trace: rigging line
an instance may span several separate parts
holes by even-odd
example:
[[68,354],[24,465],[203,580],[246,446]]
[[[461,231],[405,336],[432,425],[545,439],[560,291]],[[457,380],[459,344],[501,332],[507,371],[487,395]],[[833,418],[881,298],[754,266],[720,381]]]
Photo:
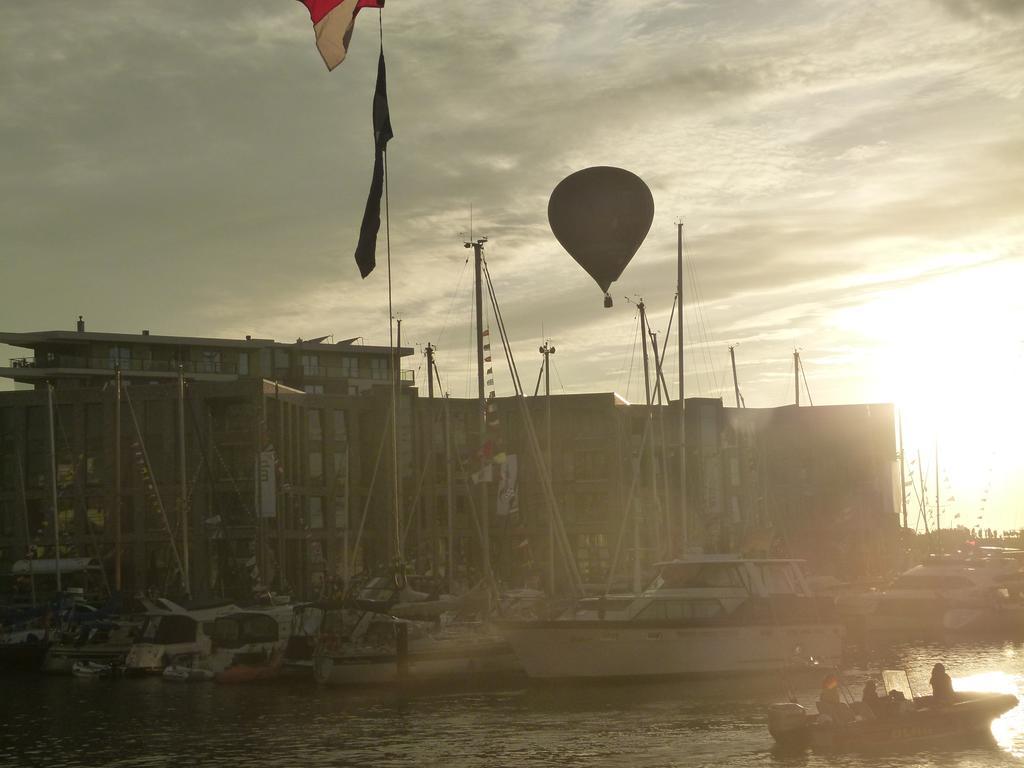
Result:
[[[493,307],[507,360],[513,375],[513,384],[515,388],[515,399],[519,407],[523,421],[525,435],[535,462],[556,536],[563,554],[573,587],[577,594],[583,594],[582,581],[577,564],[572,554],[573,550],[564,526],[555,496],[549,470],[543,462],[540,446],[526,402],[501,312],[485,261],[483,266],[489,293]],[[493,579],[493,574],[488,574],[487,579]]]
[[543,374],[545,365],[543,357],[542,360],[535,387],[534,395],[532,396],[537,397],[539,392],[539,388]]
[[[425,460],[418,480],[414,496],[410,504],[409,511],[402,529],[402,538],[403,544],[406,542],[409,532],[416,517],[416,511],[420,498],[425,478],[430,466],[430,462]],[[442,412],[438,409],[435,413],[431,414],[431,422],[432,426],[437,426],[442,420],[441,418]],[[433,447],[429,448],[432,452]]]
[[[623,514],[616,542],[616,549],[608,571],[608,577],[605,587],[605,595],[610,591],[621,551],[625,535],[626,525],[636,517],[636,511],[632,511],[635,492],[641,472],[640,459],[633,461],[633,455],[630,451],[629,459],[632,470],[632,475],[630,488],[625,505],[623,507]],[[651,430],[651,423],[648,418],[645,423],[640,443],[635,455],[642,458]]]
[[720,391],[714,366],[710,353],[711,344],[704,319],[703,309],[699,289],[696,283],[697,278],[691,261],[686,268],[690,271],[690,280],[693,285],[694,299],[692,303],[692,309],[698,337],[698,350],[704,366],[703,374],[707,382],[707,387],[711,392]]
[[562,394],[566,394],[566,389],[562,380],[560,374],[559,368],[557,363],[554,363],[554,369]]
[[468,267],[469,259],[465,258],[463,268],[459,275],[457,282],[452,292],[444,322],[438,338],[438,345],[442,341],[447,330],[452,312],[461,286]]
[[[55,415],[55,421],[59,427],[65,450],[71,460],[71,481],[73,488],[71,495],[72,501],[72,510],[81,505],[85,513],[85,527],[95,556],[102,564],[104,560],[101,554],[100,546],[88,514],[88,505],[84,497],[84,493],[80,494],[79,489],[81,477],[78,467],[79,463],[72,449],[66,433],[63,420],[60,416],[60,410],[59,406],[54,409]],[[101,571],[102,580],[108,596],[112,594],[105,566]],[[80,455],[83,462],[85,461],[85,446]],[[62,494],[58,490],[58,497]]]
[[514,390],[517,395],[523,395],[523,389],[507,332],[496,296],[489,271],[485,261],[483,267],[484,273],[496,323],[506,355],[513,381]]
[[[721,394],[722,386],[718,379],[714,366],[710,350],[711,339],[707,329],[706,316],[704,309],[704,303],[703,294],[693,258],[688,258],[687,264],[694,296],[699,331],[704,345],[703,353],[710,377],[714,383],[716,390]],[[690,247],[684,243],[687,253],[691,252]],[[684,240],[687,234],[683,233]]]
[[705,355],[712,379],[720,395],[723,390],[713,363],[711,336],[707,328],[707,320],[704,308],[705,303],[702,288],[698,276],[694,259],[688,259],[688,264],[695,296],[697,302],[698,316],[704,342],[707,346],[705,350]]
[[[631,352],[629,365],[625,379],[625,397],[628,402],[631,387],[632,377],[632,373],[636,356],[637,342],[639,335],[639,312],[633,317],[636,323],[634,331],[633,343]],[[620,379],[620,387],[621,385],[621,377]]]
[[[657,366],[659,370],[664,371],[664,363],[670,344],[670,338],[673,325],[673,321],[678,301],[678,294],[673,299],[669,320]],[[668,399],[667,381],[665,394],[667,403]]]
[[798,359],[803,380],[805,391],[807,395],[808,401],[810,406],[813,406],[813,402],[807,381],[806,373],[803,361],[803,357],[799,355]]
[[122,391],[128,406],[129,412],[138,442],[140,452],[153,489],[153,493],[166,531],[170,539],[170,544],[178,570],[184,584],[184,568],[178,551],[176,538],[170,524],[159,492],[159,488],[149,460],[148,453],[143,439],[129,391],[129,387],[123,387]]
[[[352,547],[353,561],[359,549],[367,520],[369,509],[371,504],[385,445],[387,441],[387,432],[390,425],[391,414],[387,413],[386,419],[374,465],[373,471],[368,488],[361,518],[356,537]],[[352,587],[350,574],[346,574],[346,591]]]

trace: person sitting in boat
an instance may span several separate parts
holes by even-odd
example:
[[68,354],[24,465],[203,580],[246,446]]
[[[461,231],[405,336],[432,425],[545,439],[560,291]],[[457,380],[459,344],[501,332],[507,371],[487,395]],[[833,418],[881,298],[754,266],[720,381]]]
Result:
[[930,679],[933,697],[937,703],[943,703],[953,701],[955,697],[951,678],[946,672],[943,663],[936,663],[933,668]]
[[865,684],[862,695],[861,703],[873,716],[878,717],[882,716],[887,708],[888,701],[884,698],[879,696],[876,685],[875,680],[868,680]]
[[846,704],[841,701],[839,687],[839,681],[836,675],[830,673],[822,680],[822,687],[817,706],[818,711],[821,715],[825,715],[837,722],[846,722],[852,719],[852,714]]

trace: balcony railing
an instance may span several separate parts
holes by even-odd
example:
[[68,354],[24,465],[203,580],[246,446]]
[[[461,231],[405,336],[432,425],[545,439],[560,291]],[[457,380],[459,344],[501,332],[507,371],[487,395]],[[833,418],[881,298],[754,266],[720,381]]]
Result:
[[27,357],[9,359],[12,368],[31,368],[42,369],[73,368],[95,370],[114,371],[117,366],[123,371],[154,372],[176,373],[180,365],[186,373],[237,374],[237,365],[211,361],[183,361],[135,360],[112,360],[108,358],[94,358],[60,355],[54,355],[41,358]]
[[[302,369],[304,378],[370,379],[380,381],[388,381],[388,372],[386,368],[366,368],[356,369],[350,366],[317,366],[303,365]],[[415,383],[415,370],[401,370],[401,381]]]

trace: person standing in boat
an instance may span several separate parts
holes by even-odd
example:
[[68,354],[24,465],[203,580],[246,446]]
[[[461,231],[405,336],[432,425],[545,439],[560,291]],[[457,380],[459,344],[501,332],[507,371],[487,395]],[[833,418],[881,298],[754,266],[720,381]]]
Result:
[[930,679],[933,697],[938,702],[949,702],[953,700],[955,696],[950,676],[946,672],[943,663],[936,663],[933,668]]

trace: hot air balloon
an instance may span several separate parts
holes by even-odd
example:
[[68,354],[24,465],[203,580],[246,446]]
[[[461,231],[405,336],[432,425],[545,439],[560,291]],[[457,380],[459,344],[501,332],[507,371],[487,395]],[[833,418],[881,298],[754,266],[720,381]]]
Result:
[[612,307],[612,300],[608,292],[611,283],[617,280],[644,240],[650,228],[654,213],[654,201],[650,189],[638,176],[621,168],[598,166],[580,170],[563,179],[552,192],[548,207],[549,222],[554,235],[566,250],[590,275],[605,293],[604,305]]

